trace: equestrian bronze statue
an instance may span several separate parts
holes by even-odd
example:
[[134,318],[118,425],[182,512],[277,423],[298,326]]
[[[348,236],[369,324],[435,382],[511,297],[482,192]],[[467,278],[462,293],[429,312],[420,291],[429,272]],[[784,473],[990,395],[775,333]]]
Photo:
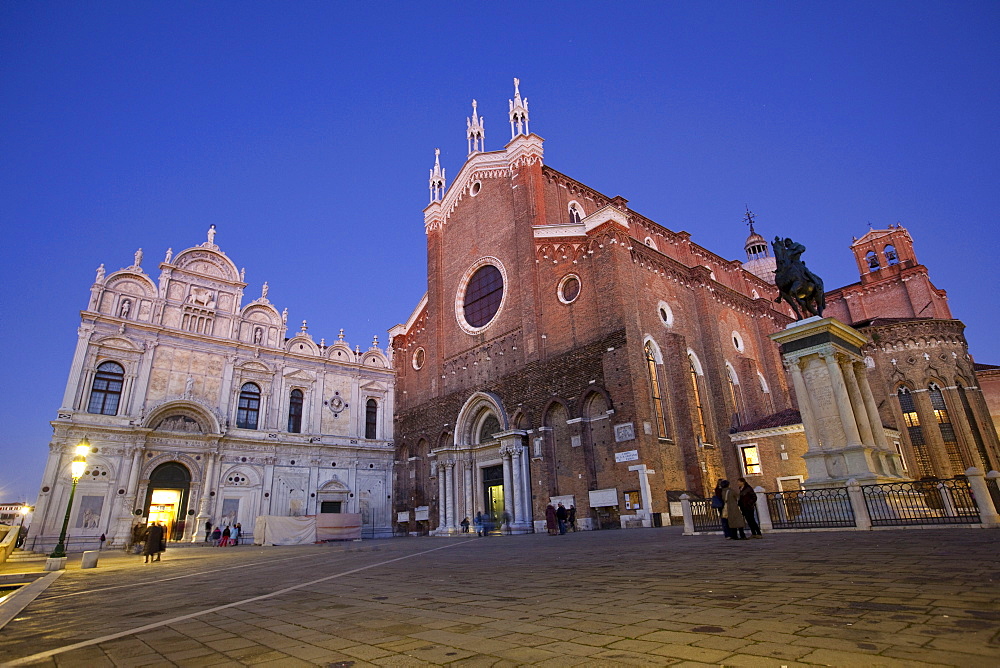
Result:
[[781,239],[777,236],[772,243],[776,261],[775,282],[780,294],[774,302],[786,301],[795,313],[797,321],[809,316],[821,316],[825,307],[825,298],[822,280],[808,269],[799,256],[807,249],[801,244],[793,241],[789,238]]

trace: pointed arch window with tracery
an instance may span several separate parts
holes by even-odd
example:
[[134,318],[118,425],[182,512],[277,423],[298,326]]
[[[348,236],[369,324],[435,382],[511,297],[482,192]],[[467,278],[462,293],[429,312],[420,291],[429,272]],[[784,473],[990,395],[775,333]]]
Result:
[[928,392],[935,418],[937,423],[945,446],[945,450],[952,470],[952,475],[957,475],[964,472],[966,468],[960,453],[954,428],[941,388],[935,383],[929,383]]
[[667,429],[661,389],[661,374],[657,359],[657,352],[652,341],[647,341],[644,346],[646,363],[651,392],[651,398],[653,406],[657,437],[662,438],[667,438]]
[[696,422],[695,427],[695,431],[696,435],[703,444],[709,442],[707,431],[707,427],[704,406],[702,400],[702,394],[700,386],[700,375],[697,371],[694,360],[689,356],[689,378],[691,386],[692,396],[694,401]]
[[911,392],[908,387],[902,386],[897,391],[897,395],[907,431],[919,471],[923,475],[930,475],[934,472],[927,450],[922,427]]

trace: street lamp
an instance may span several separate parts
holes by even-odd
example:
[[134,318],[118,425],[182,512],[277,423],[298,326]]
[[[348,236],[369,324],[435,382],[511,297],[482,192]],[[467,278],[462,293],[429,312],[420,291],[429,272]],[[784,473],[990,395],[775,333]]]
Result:
[[86,455],[90,449],[90,444],[85,436],[82,441],[76,446],[76,455],[71,463],[71,469],[72,485],[67,506],[64,520],[57,545],[50,555],[50,558],[61,558],[66,556],[65,545],[66,534],[76,487],[79,480],[83,475],[86,464]]
[[24,541],[23,530],[23,526],[27,514],[29,514],[34,508],[26,503],[25,502],[19,510],[21,517],[18,534],[16,541],[16,546],[20,548]]

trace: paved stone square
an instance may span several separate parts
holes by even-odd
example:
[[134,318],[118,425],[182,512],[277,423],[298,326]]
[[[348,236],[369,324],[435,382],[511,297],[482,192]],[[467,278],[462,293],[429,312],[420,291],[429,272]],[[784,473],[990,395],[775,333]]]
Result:
[[727,541],[715,536],[683,537],[677,528],[478,538],[410,538],[298,547],[170,548],[161,563],[144,565],[141,558],[114,552],[103,555],[98,569],[79,570],[78,561],[0,632],[0,661],[5,665],[112,666],[417,666],[443,664],[467,666],[575,665],[772,666],[995,666],[1000,664],[1000,565],[996,530],[946,529],[861,532],[769,533],[763,540]]

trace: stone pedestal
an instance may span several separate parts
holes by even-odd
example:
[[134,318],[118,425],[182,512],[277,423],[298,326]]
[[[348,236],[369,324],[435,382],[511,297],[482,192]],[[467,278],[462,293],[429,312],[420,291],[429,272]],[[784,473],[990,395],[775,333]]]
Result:
[[905,480],[901,459],[886,439],[866,374],[861,348],[868,341],[859,332],[835,319],[814,317],[794,323],[784,330],[769,336],[780,346],[784,363],[793,383],[809,448],[804,457],[808,473],[805,488],[844,487],[849,479],[856,479],[861,485]]
[[64,570],[67,559],[67,557],[48,557],[43,569],[46,571],[55,571]]

